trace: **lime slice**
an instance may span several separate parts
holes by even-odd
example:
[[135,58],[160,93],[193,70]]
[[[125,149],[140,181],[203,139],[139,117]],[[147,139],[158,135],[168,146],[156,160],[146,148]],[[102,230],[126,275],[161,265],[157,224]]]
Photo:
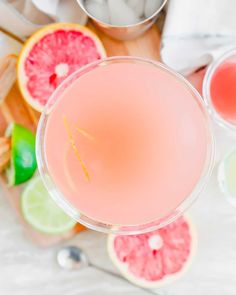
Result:
[[7,128],[6,135],[7,137],[11,137],[11,160],[10,165],[6,172],[9,185],[11,186],[20,184],[26,181],[32,177],[37,167],[36,157],[35,152],[35,135],[31,131],[20,125],[13,123]]
[[21,206],[23,215],[25,219],[31,226],[40,231],[44,233],[51,234],[58,234],[63,233],[71,229],[75,226],[76,222],[71,218],[59,207],[57,205],[50,196],[42,181],[40,177],[36,177],[30,180],[23,192],[21,198]]

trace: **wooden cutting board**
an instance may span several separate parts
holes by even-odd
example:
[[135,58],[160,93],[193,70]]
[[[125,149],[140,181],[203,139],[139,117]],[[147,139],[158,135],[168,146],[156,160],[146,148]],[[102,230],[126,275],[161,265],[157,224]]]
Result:
[[[137,56],[149,58],[155,60],[159,60],[160,44],[160,34],[158,28],[154,25],[147,33],[135,40],[125,42],[114,40],[93,27],[93,25],[89,23],[88,27],[94,31],[95,31],[102,41],[107,52],[107,56],[128,55]],[[25,102],[20,93],[16,83],[15,83],[4,102],[0,106],[0,135],[4,134],[5,129],[10,122],[16,122],[30,129],[35,132],[40,115],[40,114],[35,111]],[[78,224],[74,229],[65,234],[53,236],[40,233],[31,228],[24,220],[21,214],[20,205],[20,195],[24,185],[13,188],[8,188],[5,181],[4,176],[0,176],[0,183],[9,201],[13,208],[13,214],[17,214],[26,231],[28,237],[38,245],[43,246],[49,246],[70,238],[80,231],[84,229],[84,227]]]

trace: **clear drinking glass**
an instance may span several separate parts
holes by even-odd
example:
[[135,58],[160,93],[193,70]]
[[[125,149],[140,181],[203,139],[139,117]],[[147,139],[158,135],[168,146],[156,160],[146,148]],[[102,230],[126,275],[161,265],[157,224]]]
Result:
[[[196,199],[200,194],[211,174],[214,160],[214,141],[212,133],[210,120],[203,100],[199,94],[189,82],[180,75],[174,72],[166,66],[158,62],[136,57],[113,57],[97,61],[85,66],[78,70],[66,79],[56,90],[51,97],[44,110],[41,116],[37,131],[36,150],[38,164],[38,168],[43,181],[51,196],[60,207],[69,215],[80,223],[91,229],[106,233],[127,234],[138,234],[154,230],[165,226],[170,223],[183,214],[183,213]],[[196,185],[193,190],[176,209],[163,218],[144,224],[125,226],[121,224],[111,224],[103,223],[83,214],[68,201],[55,183],[53,178],[50,174],[46,158],[44,141],[45,137],[45,132],[50,113],[52,109],[57,107],[57,104],[63,91],[69,87],[82,76],[98,67],[105,67],[115,63],[127,63],[142,64],[165,71],[174,77],[178,83],[182,83],[186,87],[204,115],[206,128],[208,131],[206,160],[200,177]],[[57,147],[55,142],[55,144],[55,150]]]
[[218,123],[221,127],[225,128],[229,131],[232,132],[236,132],[236,125],[225,119],[221,116],[215,108],[213,102],[212,104],[212,100],[210,90],[212,79],[216,71],[223,63],[228,62],[236,63],[236,50],[235,48],[228,51],[222,55],[211,64],[209,66],[207,69],[203,82],[203,87],[202,89],[203,97],[207,105],[210,114],[216,123]]

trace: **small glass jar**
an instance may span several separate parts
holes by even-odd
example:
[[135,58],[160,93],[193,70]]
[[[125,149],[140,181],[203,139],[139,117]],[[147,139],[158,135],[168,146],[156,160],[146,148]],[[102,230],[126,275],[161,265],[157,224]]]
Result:
[[202,88],[203,97],[207,105],[209,112],[212,117],[214,121],[224,128],[225,128],[229,131],[234,132],[236,132],[236,122],[235,124],[229,120],[225,119],[219,112],[214,105],[212,98],[211,91],[212,80],[216,72],[219,68],[219,67],[228,62],[233,63],[235,63],[235,69],[236,67],[236,48],[234,48],[224,54],[211,64],[210,65],[207,70],[203,81],[203,90]]
[[221,161],[218,170],[218,181],[220,188],[221,191],[225,197],[228,202],[235,207],[236,207],[236,159],[236,147],[233,148]]

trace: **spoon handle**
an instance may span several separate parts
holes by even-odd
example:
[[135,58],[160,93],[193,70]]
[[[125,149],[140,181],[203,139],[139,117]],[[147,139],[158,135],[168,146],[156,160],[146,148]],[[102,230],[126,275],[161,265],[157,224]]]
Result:
[[125,281],[134,287],[135,287],[144,291],[149,294],[158,295],[167,295],[167,293],[161,292],[158,291],[158,293],[150,290],[146,289],[145,288],[134,285],[130,282],[124,277],[121,275],[117,273],[111,272],[113,271],[108,270],[96,265],[90,263],[89,266],[95,268],[95,269],[100,271],[109,275],[117,278],[121,280]]

